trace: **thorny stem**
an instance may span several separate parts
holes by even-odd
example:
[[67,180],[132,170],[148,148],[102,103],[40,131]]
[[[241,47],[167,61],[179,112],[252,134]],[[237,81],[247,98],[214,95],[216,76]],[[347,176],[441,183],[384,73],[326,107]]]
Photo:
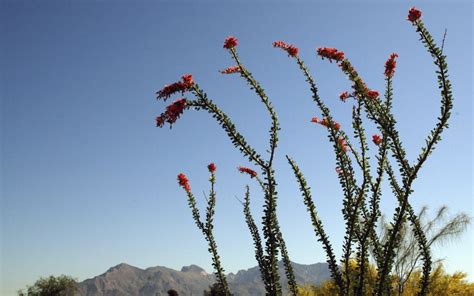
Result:
[[214,189],[215,181],[215,177],[214,173],[211,173],[210,181],[211,185],[211,189],[209,195],[208,201],[208,205],[206,211],[206,224],[201,221],[199,210],[198,210],[194,196],[190,190],[186,191],[188,198],[188,204],[192,211],[195,222],[198,227],[202,232],[205,238],[208,243],[208,249],[212,256],[213,266],[214,267],[218,283],[223,292],[225,296],[230,296],[232,295],[229,289],[224,270],[221,264],[220,259],[217,248],[213,233],[213,219],[215,211],[216,198],[216,194]]
[[[329,128],[330,138],[334,145],[336,156],[342,170],[342,180],[341,184],[343,187],[345,193],[345,197],[343,211],[344,216],[347,217],[346,222],[346,233],[344,247],[344,269],[346,270],[345,279],[346,290],[350,287],[349,265],[349,259],[352,252],[351,249],[354,227],[349,224],[351,214],[353,205],[353,197],[354,191],[358,191],[358,189],[353,178],[354,174],[350,159],[345,153],[340,150],[337,144],[338,142],[338,133],[331,124]],[[313,99],[316,103],[324,116],[328,119],[329,122],[333,122],[330,111],[319,97],[316,85],[313,79],[303,61],[298,57],[295,58],[299,66],[306,78],[306,81],[310,84],[310,88],[313,94]],[[347,142],[347,137],[344,137]]]
[[255,253],[255,257],[259,266],[263,283],[265,284],[266,291],[271,291],[273,287],[269,286],[271,274],[269,274],[269,268],[266,261],[264,259],[264,252],[262,246],[262,241],[259,232],[258,228],[256,225],[250,210],[250,190],[247,184],[246,189],[244,207],[244,213],[247,225],[251,234],[252,238],[254,242]]
[[403,193],[400,210],[395,216],[395,225],[386,246],[386,254],[388,257],[382,267],[382,271],[379,278],[377,291],[378,295],[382,295],[388,274],[390,271],[393,260],[393,252],[394,244],[397,239],[400,226],[403,220],[405,210],[407,210],[412,223],[421,248],[424,255],[424,259],[422,283],[419,295],[426,295],[429,283],[429,275],[431,268],[431,258],[429,254],[429,248],[426,244],[426,239],[413,210],[408,202],[408,195],[412,192],[411,185],[421,167],[433,150],[436,143],[440,141],[440,136],[443,130],[448,127],[448,121],[452,107],[451,83],[447,78],[447,65],[445,61],[445,57],[440,49],[435,44],[431,36],[424,26],[421,20],[417,20],[414,24],[420,34],[420,39],[434,59],[434,63],[438,68],[438,81],[441,92],[441,115],[438,119],[438,122],[426,140],[427,146],[422,148],[422,152],[407,179],[404,183]]
[[265,106],[271,118],[272,122],[272,126],[270,130],[270,157],[268,162],[267,167],[271,167],[273,162],[275,152],[278,142],[278,132],[280,129],[277,115],[268,97],[265,93],[263,89],[258,82],[254,79],[252,75],[242,64],[234,47],[230,51],[233,59],[241,69],[241,75],[246,79],[250,86],[257,94],[261,99],[262,102]]
[[272,121],[272,126],[270,130],[270,156],[268,162],[264,165],[260,165],[266,177],[267,182],[264,190],[266,198],[266,207],[264,219],[264,233],[268,238],[267,243],[267,253],[269,258],[277,293],[281,293],[279,290],[278,259],[278,246],[282,253],[283,258],[290,291],[292,295],[296,296],[296,285],[294,273],[288,255],[285,244],[276,215],[276,195],[275,188],[276,184],[272,165],[278,141],[278,131],[280,130],[277,115],[269,99],[264,90],[260,85],[253,77],[251,73],[242,65],[235,48],[231,48],[230,53],[240,69],[241,76],[245,78],[251,89],[255,91],[268,111]]
[[293,159],[292,159],[287,155],[286,157],[291,167],[300,186],[300,190],[303,194],[304,202],[310,215],[316,236],[317,236],[319,241],[322,242],[323,246],[327,255],[327,262],[332,276],[335,281],[341,295],[346,295],[346,291],[343,279],[340,271],[338,266],[336,262],[336,258],[333,251],[330,241],[324,230],[322,222],[318,216],[317,211],[311,196],[311,192],[303,175],[299,168]]
[[192,107],[202,108],[210,113],[222,126],[227,133],[233,143],[236,143],[243,154],[260,166],[264,166],[264,161],[256,153],[254,149],[249,146],[242,135],[236,130],[235,125],[231,122],[229,117],[222,111],[210,100],[207,97],[198,86],[199,85],[194,85],[193,88],[195,95],[200,99],[197,101],[187,100],[186,103],[187,106]]

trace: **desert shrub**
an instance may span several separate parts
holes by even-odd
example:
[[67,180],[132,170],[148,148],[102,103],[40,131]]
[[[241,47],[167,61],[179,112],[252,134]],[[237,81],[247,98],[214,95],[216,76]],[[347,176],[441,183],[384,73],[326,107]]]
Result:
[[45,278],[41,278],[35,282],[33,286],[27,286],[26,290],[22,290],[18,291],[18,296],[70,296],[74,295],[77,290],[77,282],[73,277],[62,275],[57,277],[51,276]]
[[[474,283],[468,281],[466,273],[458,272],[451,274],[446,273],[442,265],[443,264],[438,264],[434,269],[430,276],[430,281],[426,295],[433,296],[451,295],[462,296],[467,296],[474,295]],[[297,288],[301,296],[331,296],[337,294],[337,286],[334,280],[328,280],[316,286],[314,285],[308,285]],[[405,284],[405,289],[400,293],[395,295],[406,296],[416,295],[420,288],[422,273],[419,269],[410,274]],[[395,275],[392,279],[392,284],[395,288],[399,279]],[[350,272],[354,275],[356,275],[355,268]],[[366,292],[369,296],[371,291],[369,288]],[[373,265],[371,269],[375,272],[375,267]],[[376,279],[376,274],[371,275]]]

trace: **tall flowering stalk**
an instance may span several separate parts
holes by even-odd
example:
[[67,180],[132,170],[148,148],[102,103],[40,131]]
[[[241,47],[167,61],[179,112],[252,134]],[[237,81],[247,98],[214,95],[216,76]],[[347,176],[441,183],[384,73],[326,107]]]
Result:
[[[316,50],[317,55],[336,64],[352,83],[352,90],[342,92],[338,98],[345,103],[352,98],[355,102],[352,111],[352,128],[357,144],[352,142],[345,130],[336,120],[327,106],[319,95],[315,80],[299,54],[299,48],[280,40],[274,42],[273,46],[286,52],[297,64],[309,85],[313,100],[321,114],[321,119],[315,117],[310,120],[327,130],[327,135],[335,154],[337,176],[343,191],[342,212],[345,222],[345,231],[341,258],[338,262],[329,237],[320,218],[309,187],[302,172],[293,158],[286,156],[298,183],[316,235],[326,253],[328,265],[339,295],[391,295],[393,289],[391,279],[396,250],[402,235],[401,229],[407,219],[412,225],[423,263],[421,283],[418,295],[427,295],[432,262],[429,245],[419,220],[409,200],[417,174],[440,140],[442,132],[447,128],[452,106],[451,86],[447,73],[446,57],[434,41],[421,20],[421,11],[411,7],[407,18],[419,34],[421,41],[432,57],[437,68],[438,83],[441,91],[441,113],[435,126],[426,139],[426,143],[414,164],[409,163],[396,126],[396,120],[392,112],[393,89],[392,82],[396,69],[398,54],[391,53],[385,63],[384,73],[386,85],[383,96],[376,90],[369,88],[342,51],[329,47],[321,47]],[[268,156],[264,157],[252,148],[227,115],[210,99],[189,74],[183,75],[180,81],[167,85],[157,93],[157,98],[165,101],[176,93],[191,93],[196,99],[190,100],[183,97],[173,102],[156,120],[157,126],[173,125],[186,109],[206,110],[223,128],[234,145],[260,172],[248,167],[238,167],[238,171],[257,182],[265,196],[262,237],[250,210],[250,191],[247,185],[243,206],[245,219],[254,243],[255,254],[267,295],[276,296],[283,295],[278,272],[278,258],[282,256],[290,294],[297,295],[297,285],[285,241],[281,232],[277,216],[277,191],[273,163],[278,142],[279,123],[277,115],[264,90],[241,61],[236,50],[239,40],[231,36],[225,39],[223,46],[229,53],[235,65],[220,70],[221,74],[239,74],[257,95],[269,114],[271,121]],[[188,195],[188,201],[198,228],[202,230],[208,242],[219,284],[226,293],[230,295],[212,233],[212,224],[215,204],[214,177],[215,165],[209,165],[211,190],[208,201],[206,223],[202,223],[187,177],[182,174],[178,175],[178,181]],[[383,177],[387,177],[391,189],[398,202],[387,238],[382,241],[375,232],[379,216]],[[369,279],[369,256],[374,258],[377,269],[377,279],[374,287]],[[379,130],[377,134],[367,136],[364,126],[364,116],[374,123]],[[375,175],[371,169],[368,153],[371,148],[377,149]],[[395,162],[401,179],[395,173]]]
[[216,279],[221,291],[225,294],[222,296],[231,296],[224,269],[222,266],[218,252],[217,245],[214,237],[213,230],[214,227],[213,222],[215,211],[216,200],[215,183],[216,180],[215,175],[216,167],[214,163],[209,163],[208,168],[210,175],[209,182],[210,180],[211,188],[207,200],[206,216],[205,221],[202,221],[200,213],[197,207],[196,201],[191,189],[188,178],[182,173],[179,174],[177,178],[179,184],[186,192],[188,199],[188,204],[192,212],[193,218],[198,228],[203,234],[208,244],[208,249],[212,256],[212,264],[215,270]]

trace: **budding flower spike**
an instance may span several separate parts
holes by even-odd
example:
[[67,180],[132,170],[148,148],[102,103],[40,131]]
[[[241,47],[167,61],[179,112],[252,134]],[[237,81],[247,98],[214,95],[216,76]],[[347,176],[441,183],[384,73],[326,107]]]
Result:
[[331,63],[333,59],[334,60],[337,62],[340,62],[344,60],[344,52],[340,51],[339,51],[335,48],[321,47],[323,48],[317,48],[317,54],[321,56],[323,58],[321,59],[327,58]]
[[210,163],[208,166],[208,169],[210,173],[214,173],[216,169],[216,165],[214,163]]
[[157,99],[162,99],[165,101],[172,95],[175,93],[179,92],[183,93],[186,91],[190,90],[194,83],[193,79],[191,74],[184,74],[182,77],[182,81],[175,82],[169,85],[165,85],[162,89],[156,92],[157,96]]
[[247,174],[252,178],[257,176],[257,172],[249,168],[241,166],[240,166],[237,168],[239,172]]
[[413,23],[415,22],[421,17],[422,13],[421,11],[414,7],[412,7],[409,11],[409,13],[407,19],[408,20]]
[[184,111],[186,107],[186,99],[184,98],[180,98],[182,99],[178,99],[168,106],[166,107],[166,111],[156,118],[156,125],[157,127],[161,127],[167,122],[171,125],[176,122],[176,121]]
[[396,59],[398,56],[398,54],[394,53],[392,53],[389,57],[385,64],[385,70],[384,75],[388,78],[390,78],[394,76],[396,65]]
[[191,191],[190,184],[189,186],[189,181],[186,176],[185,174],[181,173],[179,175],[178,173],[177,179],[180,186],[188,193]]
[[330,122],[328,118],[326,117],[325,117],[321,120],[320,121],[317,117],[313,117],[311,120],[312,123],[317,123],[328,128],[333,127],[336,131],[340,129],[341,125],[338,122],[334,121]]
[[223,47],[227,49],[231,49],[238,45],[238,40],[234,36],[230,36],[225,39]]
[[273,47],[278,48],[280,48],[287,52],[289,56],[294,57],[296,57],[298,54],[298,48],[293,45],[287,43],[283,41],[277,41],[273,42]]
[[373,99],[377,99],[379,96],[379,92],[375,90],[368,90],[367,93],[368,98]]
[[240,73],[241,71],[241,70],[240,66],[236,65],[237,66],[231,66],[219,71],[222,74],[227,74]]

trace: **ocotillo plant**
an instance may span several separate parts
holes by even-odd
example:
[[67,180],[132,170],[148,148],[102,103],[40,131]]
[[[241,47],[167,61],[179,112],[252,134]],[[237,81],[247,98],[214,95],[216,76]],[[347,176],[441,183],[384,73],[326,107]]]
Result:
[[[234,36],[226,37],[223,48],[227,49],[236,64],[221,71],[222,74],[240,73],[241,77],[245,79],[251,90],[254,90],[267,110],[271,118],[271,122],[268,159],[264,160],[237,130],[231,120],[206,94],[194,81],[190,74],[183,75],[182,80],[166,86],[157,93],[157,97],[166,101],[172,94],[179,93],[191,92],[197,100],[178,99],[166,108],[166,111],[156,118],[157,127],[162,127],[165,123],[174,124],[185,109],[193,108],[197,110],[204,110],[211,114],[218,122],[226,132],[234,145],[238,149],[252,162],[259,167],[264,177],[264,181],[260,180],[265,198],[263,225],[263,236],[265,240],[265,252],[262,258],[262,267],[264,271],[262,277],[268,295],[282,295],[281,286],[278,271],[278,258],[280,250],[283,256],[290,290],[295,296],[297,291],[292,269],[286,249],[285,243],[279,227],[276,215],[276,206],[277,198],[276,183],[274,175],[273,162],[278,142],[278,136],[279,126],[278,119],[273,107],[264,90],[239,59],[236,49],[238,42]],[[238,169],[252,176],[257,173],[250,169],[242,167]]]
[[188,198],[188,204],[192,211],[193,218],[199,230],[201,230],[208,244],[208,250],[212,255],[213,266],[215,270],[216,279],[221,291],[227,296],[231,295],[228,284],[226,279],[225,272],[220,261],[220,257],[218,253],[217,246],[213,232],[214,227],[213,222],[215,211],[216,200],[215,183],[216,179],[215,177],[216,165],[213,163],[209,163],[208,168],[210,175],[209,182],[210,180],[211,188],[207,200],[208,204],[206,210],[206,219],[204,223],[201,219],[201,216],[194,196],[191,190],[190,184],[185,174],[181,173],[177,176],[179,185],[185,190]]
[[[392,81],[395,71],[397,54],[392,52],[386,62],[384,72],[386,87],[383,101],[378,92],[369,88],[342,51],[327,47],[318,48],[316,52],[322,58],[335,62],[352,83],[352,91],[343,91],[339,97],[343,102],[351,98],[355,101],[352,114],[352,125],[354,136],[359,142],[357,146],[353,144],[340,124],[334,119],[330,110],[319,96],[316,83],[298,52],[298,48],[283,41],[275,41],[272,46],[284,50],[290,58],[294,59],[309,85],[312,97],[322,115],[321,119],[314,117],[311,122],[327,127],[329,141],[333,144],[339,181],[343,190],[342,213],[345,220],[345,233],[340,267],[311,196],[311,190],[296,162],[290,156],[286,156],[298,182],[316,234],[326,253],[330,271],[340,295],[390,295],[393,289],[391,280],[395,251],[400,241],[401,227],[407,219],[411,223],[423,261],[423,274],[419,295],[427,295],[431,265],[430,250],[422,227],[409,201],[414,182],[419,171],[440,140],[443,130],[447,128],[452,106],[451,84],[448,80],[446,58],[443,52],[443,46],[438,47],[421,20],[421,11],[413,7],[408,13],[408,20],[416,29],[422,42],[434,60],[441,96],[441,113],[435,126],[426,139],[426,145],[413,165],[408,162],[392,112]],[[267,110],[271,119],[269,156],[266,160],[250,146],[227,115],[219,108],[193,80],[192,76],[187,74],[179,81],[165,87],[157,93],[159,99],[165,100],[175,93],[191,92],[196,100],[179,99],[167,107],[165,112],[156,118],[157,126],[162,127],[166,123],[173,124],[186,109],[205,110],[213,116],[227,133],[233,144],[253,163],[260,169],[264,178],[260,179],[256,171],[240,166],[238,170],[256,180],[264,193],[263,241],[250,211],[250,193],[247,187],[244,205],[245,218],[255,245],[255,255],[261,272],[267,295],[281,295],[282,291],[278,271],[278,257],[281,252],[286,271],[290,294],[297,295],[296,283],[283,236],[280,230],[276,212],[277,200],[276,181],[274,175],[273,162],[278,142],[279,123],[275,110],[263,89],[240,60],[236,52],[237,41],[236,37],[228,37],[223,44],[236,64],[221,71],[225,74],[239,73],[256,93]],[[387,175],[392,191],[398,202],[386,240],[381,241],[375,230],[380,214],[379,206],[382,193],[382,180]],[[378,150],[375,176],[371,172],[368,154],[369,146],[364,126],[363,114],[375,124],[381,134],[372,135],[372,141]],[[210,224],[202,224],[186,178],[183,174],[179,182],[186,190],[193,215],[200,230],[212,228],[213,201],[209,200],[208,212],[212,212]],[[369,288],[367,278],[370,248],[377,267],[377,284]],[[392,163],[392,159],[397,163],[401,180],[396,176]],[[357,274],[350,272],[350,263],[355,261]],[[222,270],[220,264],[213,264],[218,275]],[[210,248],[213,257],[218,259],[216,246],[215,252]],[[215,180],[211,171],[211,182],[213,187]],[[362,176],[357,178],[356,170],[360,170]]]

